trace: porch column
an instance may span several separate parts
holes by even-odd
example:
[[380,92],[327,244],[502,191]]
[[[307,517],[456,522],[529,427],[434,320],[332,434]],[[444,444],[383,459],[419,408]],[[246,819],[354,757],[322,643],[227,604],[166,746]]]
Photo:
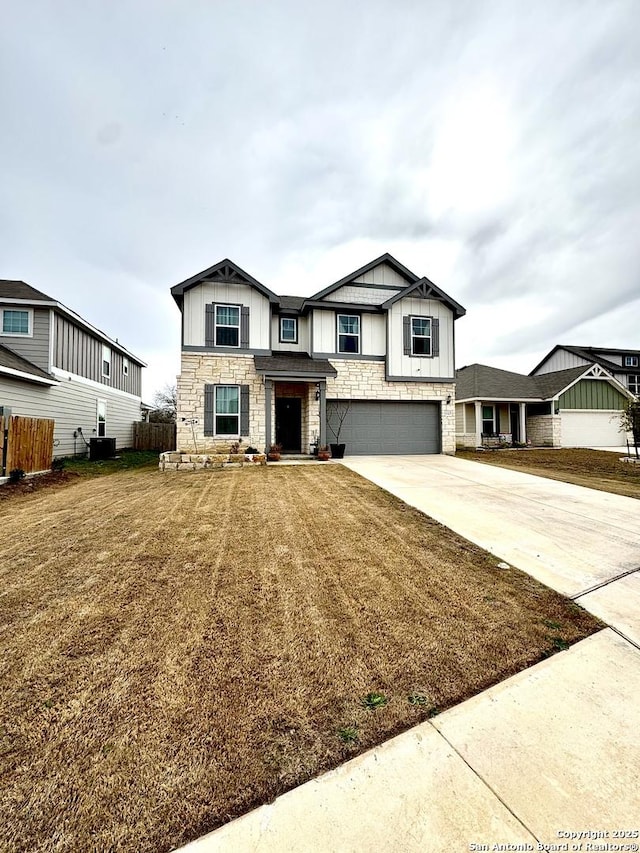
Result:
[[474,405],[475,407],[475,421],[476,443],[476,447],[482,446],[482,405],[480,401],[475,401]]
[[522,444],[526,444],[527,437],[526,436],[526,403],[520,403],[519,405],[520,413],[519,411],[520,434],[519,440]]
[[272,380],[266,378],[264,383],[265,387],[265,442],[266,446],[265,451],[267,453],[272,443],[271,427],[272,417]]
[[322,380],[318,383],[320,395],[319,400],[319,417],[320,421],[319,428],[319,439],[318,446],[320,447],[326,445],[326,380]]

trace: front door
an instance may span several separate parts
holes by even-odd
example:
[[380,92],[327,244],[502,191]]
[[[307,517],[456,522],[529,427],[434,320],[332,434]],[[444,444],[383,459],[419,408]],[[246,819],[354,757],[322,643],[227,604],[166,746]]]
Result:
[[518,404],[510,404],[510,426],[512,437],[512,442],[520,442],[520,408]]
[[276,443],[282,445],[282,451],[286,453],[301,453],[301,404],[301,398],[277,398],[275,402],[276,425],[275,423]]

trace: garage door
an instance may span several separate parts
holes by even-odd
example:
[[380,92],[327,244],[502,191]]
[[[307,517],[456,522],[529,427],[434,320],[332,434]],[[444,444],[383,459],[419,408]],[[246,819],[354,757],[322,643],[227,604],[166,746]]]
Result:
[[620,423],[620,413],[609,411],[594,411],[589,412],[581,411],[567,411],[561,412],[561,446],[566,447],[614,447],[623,445],[625,440],[625,434],[618,431]]
[[[415,454],[434,454],[440,452],[440,409],[438,403],[423,403],[388,401],[358,401],[352,401],[340,434],[340,442],[346,444],[346,455]],[[336,413],[331,411],[333,401],[327,400],[328,425],[336,422]],[[327,428],[327,441],[335,441],[333,433]]]

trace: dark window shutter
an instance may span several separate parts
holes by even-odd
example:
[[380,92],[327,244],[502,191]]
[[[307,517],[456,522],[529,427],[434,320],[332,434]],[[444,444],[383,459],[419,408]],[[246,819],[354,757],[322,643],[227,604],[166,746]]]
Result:
[[439,357],[439,319],[432,319],[431,322],[432,346],[432,357]]
[[205,321],[205,346],[210,347],[215,346],[215,306],[212,304],[206,304]]
[[241,306],[240,348],[245,349],[249,348],[249,306]]
[[249,385],[240,385],[240,436],[249,436]]
[[215,385],[205,384],[204,409],[204,436],[213,436],[215,433],[215,417],[214,413],[215,399]]
[[404,355],[411,355],[411,339],[410,316],[403,316],[403,329],[404,351]]

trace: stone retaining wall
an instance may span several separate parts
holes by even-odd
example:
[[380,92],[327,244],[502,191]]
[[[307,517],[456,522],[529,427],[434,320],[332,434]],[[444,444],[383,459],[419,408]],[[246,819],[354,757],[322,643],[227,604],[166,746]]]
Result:
[[266,465],[266,456],[262,454],[251,454],[224,452],[216,452],[204,454],[184,453],[177,451],[171,451],[160,454],[159,461],[159,470],[164,471],[190,471],[206,469],[218,469],[226,467],[239,467],[259,465]]

